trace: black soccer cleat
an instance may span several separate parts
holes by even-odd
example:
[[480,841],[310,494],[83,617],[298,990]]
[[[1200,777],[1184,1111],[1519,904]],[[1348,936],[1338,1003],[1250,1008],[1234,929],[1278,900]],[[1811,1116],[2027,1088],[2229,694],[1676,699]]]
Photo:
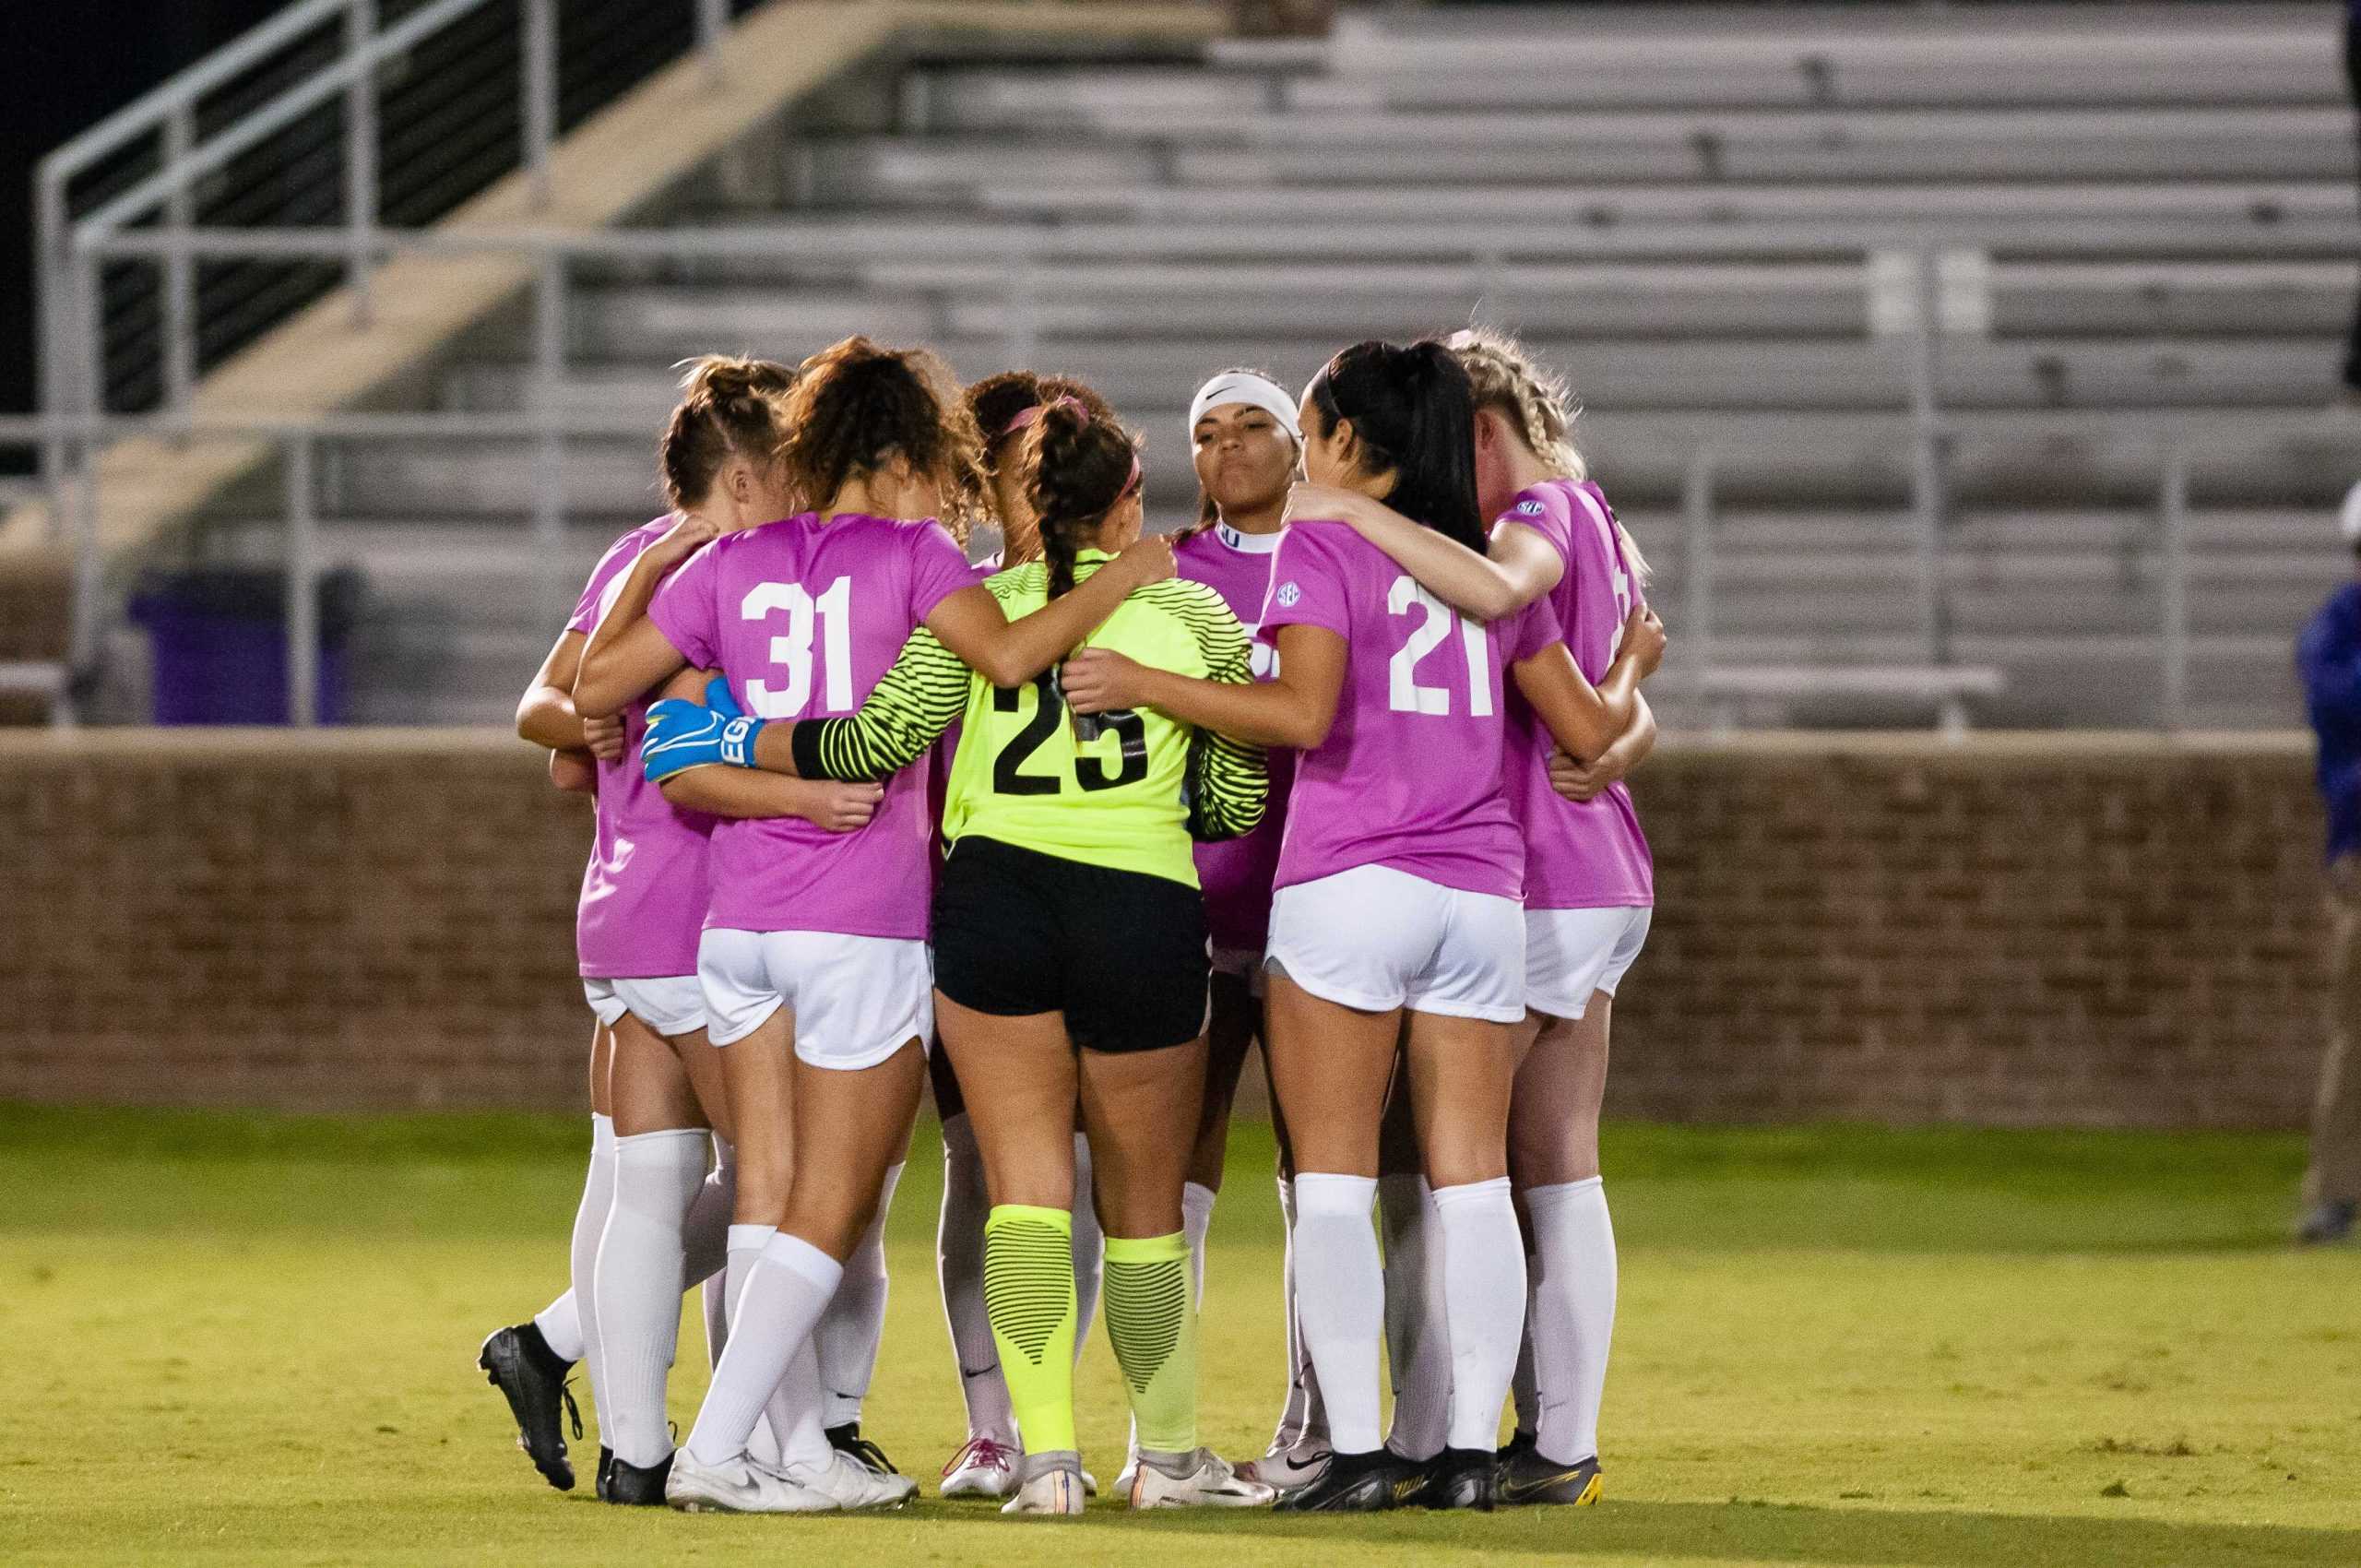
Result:
[[1319,1477],[1281,1494],[1274,1505],[1275,1511],[1354,1513],[1387,1511],[1405,1504],[1424,1482],[1422,1467],[1382,1447],[1365,1454],[1334,1454]]
[[666,1485],[672,1465],[672,1456],[669,1455],[658,1465],[642,1467],[616,1457],[608,1465],[599,1494],[602,1501],[615,1505],[658,1507],[666,1505]]
[[2355,1229],[2356,1218],[2356,1204],[2350,1200],[2326,1200],[2316,1206],[2307,1213],[2297,1229],[2296,1238],[2300,1245],[2313,1246],[2333,1244],[2349,1239]]
[[602,1443],[600,1446],[599,1456],[594,1488],[596,1496],[602,1501],[607,1500],[610,1478],[615,1456],[612,1449]]
[[1590,1507],[1598,1502],[1602,1489],[1600,1466],[1596,1455],[1567,1465],[1545,1457],[1536,1448],[1501,1464],[1497,1490],[1498,1502],[1503,1505],[1550,1504]]
[[1499,1461],[1493,1450],[1445,1448],[1423,1465],[1421,1483],[1403,1505],[1436,1509],[1471,1509],[1489,1512],[1494,1508]]
[[559,1491],[573,1491],[575,1476],[569,1459],[564,1422],[570,1420],[575,1439],[582,1438],[583,1427],[565,1377],[572,1364],[552,1350],[536,1324],[530,1322],[493,1331],[481,1346],[478,1362],[490,1383],[504,1395],[518,1430],[517,1443],[547,1481]]
[[825,1435],[832,1448],[846,1454],[878,1474],[896,1475],[901,1474],[878,1445],[861,1435],[859,1421],[855,1421],[825,1430]]

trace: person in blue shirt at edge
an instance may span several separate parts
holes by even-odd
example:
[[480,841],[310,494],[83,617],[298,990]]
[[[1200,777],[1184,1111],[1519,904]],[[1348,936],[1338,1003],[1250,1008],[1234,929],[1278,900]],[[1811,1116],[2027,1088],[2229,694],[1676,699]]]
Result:
[[[2329,896],[2334,932],[2331,1027],[2318,1092],[2297,1241],[2314,1245],[2345,1240],[2352,1232],[2361,1194],[2361,558],[2355,577],[2333,591],[2296,640],[2296,667],[2304,686],[2308,718],[2318,738],[2317,780],[2326,807]],[[2361,557],[2361,484],[2356,484],[2344,501],[2340,522],[2341,539]]]

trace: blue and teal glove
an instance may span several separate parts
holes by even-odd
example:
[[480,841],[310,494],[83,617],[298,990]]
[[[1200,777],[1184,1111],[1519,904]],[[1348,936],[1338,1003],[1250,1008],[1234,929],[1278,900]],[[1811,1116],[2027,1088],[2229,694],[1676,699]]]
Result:
[[661,699],[648,709],[647,729],[641,746],[644,774],[649,781],[658,783],[674,774],[701,766],[719,765],[753,767],[755,740],[767,721],[744,716],[733,698],[724,677],[717,676],[707,684],[706,706],[680,698]]

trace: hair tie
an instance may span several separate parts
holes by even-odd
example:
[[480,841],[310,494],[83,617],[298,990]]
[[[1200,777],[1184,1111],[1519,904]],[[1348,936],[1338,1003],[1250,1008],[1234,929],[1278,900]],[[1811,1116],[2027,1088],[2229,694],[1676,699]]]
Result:
[[1016,434],[1038,422],[1050,408],[1070,407],[1078,411],[1082,425],[1088,426],[1091,417],[1088,407],[1072,396],[1062,395],[1046,404],[1037,404],[1019,410],[1011,420],[1001,434],[1002,440]]

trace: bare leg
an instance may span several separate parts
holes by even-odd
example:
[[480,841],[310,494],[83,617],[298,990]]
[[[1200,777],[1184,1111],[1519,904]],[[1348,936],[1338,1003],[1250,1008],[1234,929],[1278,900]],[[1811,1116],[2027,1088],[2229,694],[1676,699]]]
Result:
[[1293,1233],[1302,1329],[1328,1409],[1331,1436],[1339,1454],[1365,1454],[1379,1448],[1379,1362],[1382,1334],[1382,1282],[1377,1241],[1370,1222],[1378,1170],[1380,1120],[1395,1055],[1399,1013],[1358,1013],[1313,997],[1282,974],[1272,974],[1267,1002],[1274,1085],[1287,1122],[1294,1160],[1297,1217]]
[[1445,1447],[1453,1453],[1490,1455],[1516,1361],[1527,1295],[1524,1253],[1507,1174],[1507,1125],[1518,1043],[1510,1026],[1416,1012],[1411,1016],[1408,1051],[1413,1101],[1440,1241],[1451,1365],[1450,1415]]
[[1540,1455],[1565,1466],[1596,1455],[1598,1420],[1615,1314],[1617,1270],[1613,1232],[1600,1172],[1599,1122],[1608,1071],[1612,998],[1602,991],[1592,995],[1580,1020],[1534,1016],[1537,1035],[1517,1075],[1511,1116],[1511,1163],[1520,1198],[1526,1211],[1535,1265],[1529,1321],[1536,1413],[1532,1420]]

